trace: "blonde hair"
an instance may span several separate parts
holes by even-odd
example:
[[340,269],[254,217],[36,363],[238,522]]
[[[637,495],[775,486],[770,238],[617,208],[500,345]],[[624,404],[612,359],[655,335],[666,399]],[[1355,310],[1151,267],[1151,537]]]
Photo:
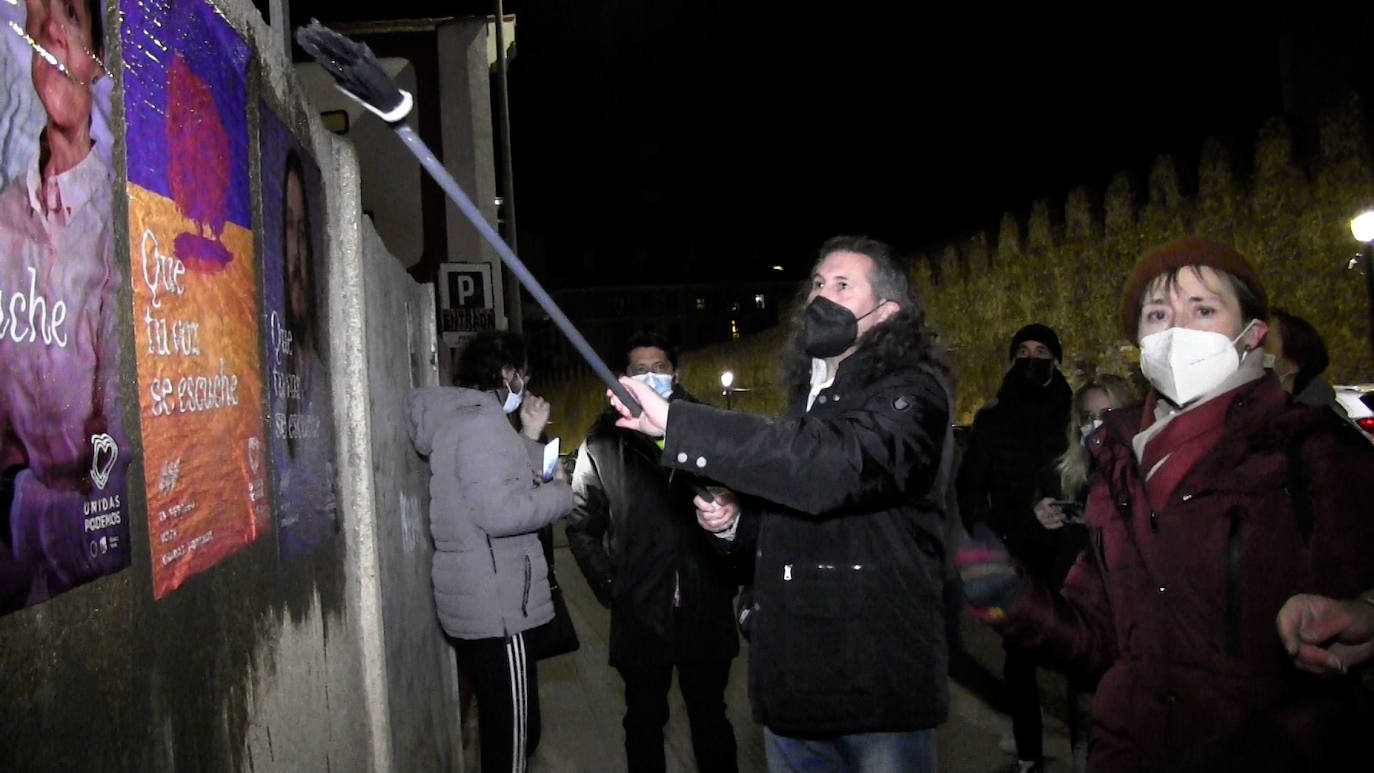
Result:
[[1079,430],[1081,418],[1088,393],[1097,389],[1107,394],[1112,410],[1131,405],[1139,401],[1139,394],[1128,379],[1112,374],[1099,374],[1096,379],[1079,388],[1074,395],[1072,410],[1066,431],[1068,442],[1067,448],[1055,464],[1060,477],[1061,495],[1063,499],[1076,499],[1078,493],[1087,482],[1091,459],[1087,450],[1082,444]]

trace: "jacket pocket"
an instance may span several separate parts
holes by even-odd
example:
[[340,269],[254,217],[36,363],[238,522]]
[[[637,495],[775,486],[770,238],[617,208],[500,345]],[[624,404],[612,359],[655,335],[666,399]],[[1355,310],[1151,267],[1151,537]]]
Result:
[[530,594],[532,579],[532,567],[530,559],[528,555],[523,557],[524,569],[524,580],[522,596],[521,609],[522,616],[528,617],[528,605]]
[[1242,553],[1242,511],[1238,506],[1228,509],[1228,527],[1226,557],[1226,570],[1227,574],[1225,608],[1225,637],[1227,654],[1233,657],[1242,656],[1241,600],[1240,577]]
[[896,622],[874,620],[877,613],[875,599],[884,591],[877,586],[875,567],[860,564],[794,563],[783,567],[782,600],[787,620],[775,629],[779,636],[779,662],[775,664],[788,684],[798,693],[844,694],[849,693],[870,693],[876,690],[880,647],[876,628]]

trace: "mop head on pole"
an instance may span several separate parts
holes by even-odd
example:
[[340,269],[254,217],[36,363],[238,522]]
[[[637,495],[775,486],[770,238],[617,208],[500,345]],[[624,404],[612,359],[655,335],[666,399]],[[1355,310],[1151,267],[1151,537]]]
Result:
[[367,45],[356,42],[320,24],[315,18],[310,23],[297,29],[296,40],[335,80],[338,89],[390,124],[403,120],[413,105],[412,95],[397,86],[381,67],[376,57]]

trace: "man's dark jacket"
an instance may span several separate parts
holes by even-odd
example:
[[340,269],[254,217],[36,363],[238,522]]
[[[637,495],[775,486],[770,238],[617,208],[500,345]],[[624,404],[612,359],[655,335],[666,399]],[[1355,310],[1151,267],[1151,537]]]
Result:
[[[614,426],[615,415],[609,411],[598,418],[580,448],[573,478],[574,506],[568,518],[567,533],[570,549],[599,601],[612,611],[609,660],[614,667],[734,658],[739,649],[732,602],[738,587],[732,559],[718,554],[709,535],[696,523],[690,475],[666,469],[658,463],[660,450],[652,439]],[[688,399],[680,390],[674,394],[674,406]],[[680,603],[674,612],[675,587]]]
[[1003,539],[1010,553],[1040,577],[1050,576],[1058,547],[1055,533],[1042,527],[1033,512],[1037,473],[1063,453],[1067,446],[1066,428],[1071,411],[1072,391],[1057,368],[1048,385],[1030,388],[1019,382],[1019,371],[1010,371],[1004,379],[996,403],[979,411],[974,420],[960,466],[957,483],[960,514],[966,524],[986,523]]
[[862,350],[843,361],[832,385],[819,393],[809,413],[803,388],[780,421],[698,405],[674,403],[669,414],[663,463],[703,474],[747,496],[732,548],[736,552],[755,550],[754,609],[750,624],[750,693],[756,720],[779,735],[822,736],[868,732],[900,732],[934,727],[947,717],[947,658],[942,596],[944,509],[937,485],[950,414],[944,376],[932,366],[894,366],[872,381],[862,378],[867,353]]

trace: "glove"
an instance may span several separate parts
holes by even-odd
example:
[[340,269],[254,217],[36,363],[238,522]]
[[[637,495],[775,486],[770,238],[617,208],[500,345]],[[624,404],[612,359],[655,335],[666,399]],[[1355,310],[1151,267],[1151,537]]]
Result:
[[1004,616],[1004,610],[1012,605],[1021,592],[1022,580],[1001,540],[985,524],[978,524],[972,531],[961,534],[955,555],[955,565],[961,577],[964,596],[974,615],[986,621],[999,619]]

